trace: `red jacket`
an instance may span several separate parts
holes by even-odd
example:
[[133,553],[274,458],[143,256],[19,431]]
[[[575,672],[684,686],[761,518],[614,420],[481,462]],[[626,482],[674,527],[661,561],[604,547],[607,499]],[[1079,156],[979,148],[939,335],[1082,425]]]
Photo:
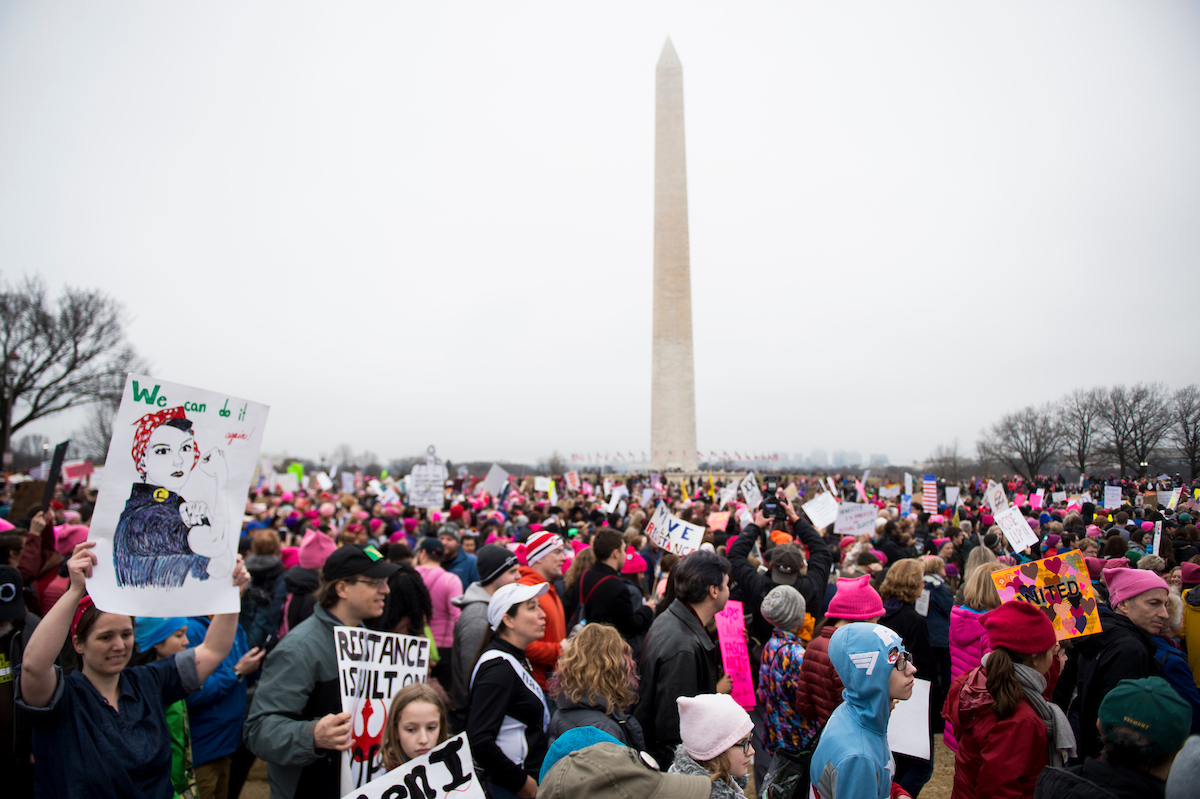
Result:
[[[958,737],[958,749],[956,753],[952,799],[1032,799],[1039,775],[1048,764],[1046,724],[1023,696],[1014,713],[1006,719],[999,719],[993,711],[993,699],[987,691],[984,666],[958,676],[951,685],[941,713],[953,724]],[[1053,691],[1052,683],[1046,690]]]
[[796,703],[797,712],[806,720],[823,725],[836,707],[842,703],[843,684],[828,655],[829,641],[835,629],[832,622],[822,629],[821,633],[807,645],[801,665],[800,676],[797,682]]
[[562,603],[553,585],[530,567],[520,566],[519,584],[536,586],[546,582],[549,586],[549,591],[538,599],[546,618],[543,638],[529,644],[524,652],[533,667],[533,675],[539,686],[545,689],[547,679],[553,672],[562,651],[562,642],[566,636],[566,619]]

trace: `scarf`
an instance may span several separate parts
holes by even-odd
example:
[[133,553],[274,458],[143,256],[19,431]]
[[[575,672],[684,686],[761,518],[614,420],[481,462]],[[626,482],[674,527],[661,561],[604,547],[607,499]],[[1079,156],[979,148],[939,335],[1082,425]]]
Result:
[[[1045,678],[1035,670],[1022,664],[1013,662],[1015,674],[1022,687],[1024,696],[1047,727],[1048,765],[1061,768],[1065,762],[1076,755],[1076,741],[1066,716],[1058,706],[1045,700],[1042,694],[1046,687]],[[992,653],[987,653],[980,662],[985,666]]]

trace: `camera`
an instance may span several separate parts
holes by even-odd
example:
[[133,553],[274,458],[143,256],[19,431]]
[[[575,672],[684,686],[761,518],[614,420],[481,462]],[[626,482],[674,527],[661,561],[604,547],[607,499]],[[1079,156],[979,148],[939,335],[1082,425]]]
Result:
[[777,495],[779,480],[778,475],[764,475],[764,496],[762,507],[764,515],[779,521],[784,521],[788,517],[783,503],[787,500],[780,499]]

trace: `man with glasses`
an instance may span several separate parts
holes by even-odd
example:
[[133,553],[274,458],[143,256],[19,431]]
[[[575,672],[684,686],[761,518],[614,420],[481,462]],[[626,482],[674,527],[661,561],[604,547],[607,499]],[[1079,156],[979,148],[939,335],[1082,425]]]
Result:
[[340,796],[341,753],[351,745],[352,729],[350,714],[341,711],[334,626],[362,626],[362,621],[382,615],[388,589],[388,577],[398,570],[372,545],[346,545],[330,554],[323,567],[313,615],[289,632],[268,656],[244,728],[247,747],[267,764],[272,799]]

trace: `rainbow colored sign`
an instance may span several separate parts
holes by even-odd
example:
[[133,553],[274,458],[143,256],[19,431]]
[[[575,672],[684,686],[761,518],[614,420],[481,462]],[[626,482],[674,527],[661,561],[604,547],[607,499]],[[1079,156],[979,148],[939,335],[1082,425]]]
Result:
[[1081,554],[1077,550],[995,572],[992,577],[1002,602],[1023,601],[1037,606],[1043,610],[1052,623],[1058,640],[1076,638],[1102,632],[1097,604],[1090,578]]

